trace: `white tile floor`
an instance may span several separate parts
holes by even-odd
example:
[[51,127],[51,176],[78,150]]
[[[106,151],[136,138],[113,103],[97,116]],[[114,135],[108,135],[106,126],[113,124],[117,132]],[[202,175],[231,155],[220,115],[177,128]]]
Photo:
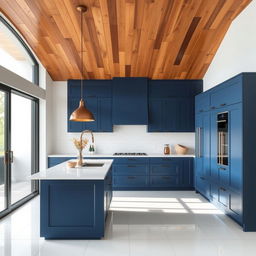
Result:
[[108,221],[105,239],[99,240],[45,240],[39,237],[39,197],[34,199],[4,219],[0,220],[0,256],[59,256],[110,256],[173,256],[212,256],[256,256],[256,233],[244,233],[239,226],[219,211],[199,195],[192,192],[133,192],[115,192],[112,204],[112,213]]

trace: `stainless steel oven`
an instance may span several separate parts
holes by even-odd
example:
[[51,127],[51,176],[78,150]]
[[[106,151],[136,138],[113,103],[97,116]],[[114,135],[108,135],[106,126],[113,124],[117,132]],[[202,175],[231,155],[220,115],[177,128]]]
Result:
[[228,166],[229,164],[229,141],[228,122],[229,121],[228,114],[229,116],[228,112],[221,112],[223,113],[218,113],[217,118],[217,162],[219,165],[223,165]]

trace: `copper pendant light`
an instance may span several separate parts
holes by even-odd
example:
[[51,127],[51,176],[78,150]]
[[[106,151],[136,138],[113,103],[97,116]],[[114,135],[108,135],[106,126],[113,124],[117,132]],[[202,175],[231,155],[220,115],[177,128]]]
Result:
[[71,121],[84,122],[88,122],[95,121],[95,119],[92,113],[85,107],[85,103],[83,99],[83,85],[84,75],[83,56],[83,12],[84,14],[87,10],[87,7],[82,5],[78,5],[80,6],[77,6],[77,10],[81,13],[81,54],[81,74],[82,72],[81,79],[81,99],[79,103],[79,107],[71,114],[70,119]]

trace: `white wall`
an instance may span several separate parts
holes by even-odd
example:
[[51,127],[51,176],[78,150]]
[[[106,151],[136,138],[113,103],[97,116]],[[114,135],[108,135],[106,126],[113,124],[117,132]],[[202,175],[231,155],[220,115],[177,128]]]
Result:
[[256,72],[256,2],[255,0],[250,3],[242,13],[233,21],[218,50],[207,72],[204,77],[204,91],[242,72]]
[[[194,133],[147,133],[147,126],[141,125],[129,125],[125,126],[114,126],[114,133],[94,133],[97,153],[104,154],[111,154],[115,152],[135,152],[158,153],[162,153],[164,144],[168,143],[172,145],[175,144],[182,144],[191,148],[190,153],[193,153],[194,145]],[[51,154],[76,154],[76,150],[72,143],[72,138],[78,138],[81,133],[67,133],[67,82],[53,82],[52,89],[52,107],[51,126],[53,139]]]

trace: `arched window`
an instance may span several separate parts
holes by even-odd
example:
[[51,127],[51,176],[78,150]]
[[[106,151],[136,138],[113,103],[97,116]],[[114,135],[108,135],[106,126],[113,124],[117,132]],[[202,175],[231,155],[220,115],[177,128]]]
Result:
[[0,15],[0,65],[33,83],[38,85],[39,77],[39,66],[33,54],[27,45],[24,41],[11,25]]

